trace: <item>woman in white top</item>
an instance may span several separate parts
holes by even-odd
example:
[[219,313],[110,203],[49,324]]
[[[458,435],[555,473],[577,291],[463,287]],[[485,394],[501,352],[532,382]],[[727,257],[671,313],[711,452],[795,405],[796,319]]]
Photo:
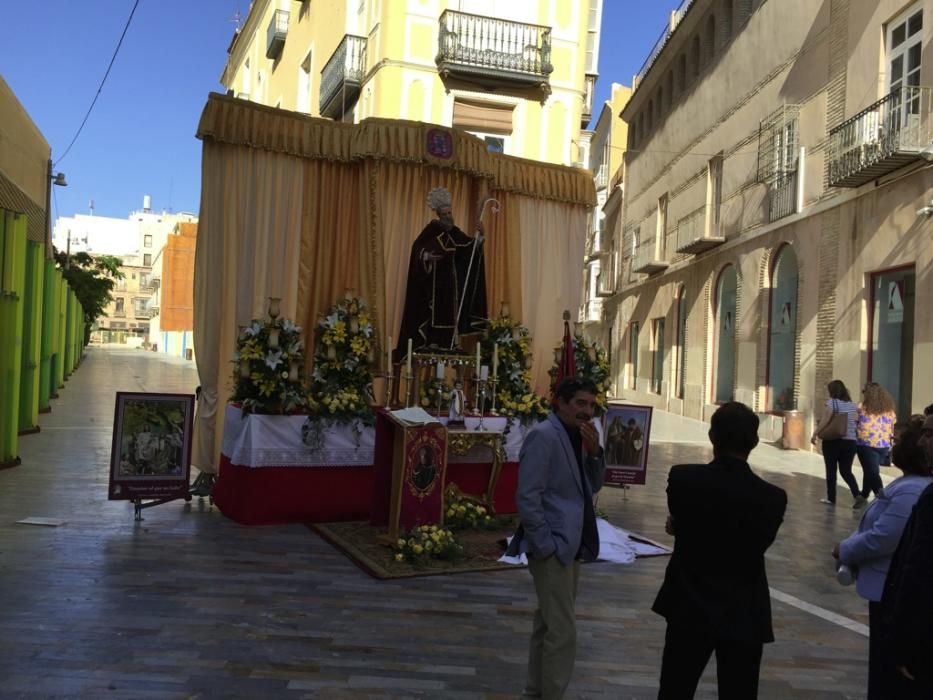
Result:
[[815,444],[820,432],[829,424],[834,413],[847,414],[847,428],[845,436],[840,438],[822,440],[822,451],[825,465],[827,494],[826,499],[821,499],[821,503],[835,505],[836,499],[836,481],[837,469],[850,490],[855,504],[861,501],[859,485],[852,473],[852,466],[856,453],[856,425],[858,413],[858,407],[853,401],[844,383],[840,380],[833,380],[826,386],[830,397],[826,402],[825,410],[811,437],[811,443]]

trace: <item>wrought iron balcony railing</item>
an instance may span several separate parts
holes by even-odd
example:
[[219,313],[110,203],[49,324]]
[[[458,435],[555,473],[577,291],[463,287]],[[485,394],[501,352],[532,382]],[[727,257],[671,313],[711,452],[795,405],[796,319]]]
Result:
[[551,27],[542,26],[498,19],[449,10],[445,10],[440,17],[439,46],[435,61],[442,78],[450,76],[465,78],[486,85],[494,85],[500,81],[542,87],[549,91],[549,76],[553,71],[551,60]]
[[359,95],[366,68],[367,38],[348,34],[342,40],[324,67],[321,73],[320,100],[320,112],[322,116],[339,119],[354,105]]
[[289,12],[286,10],[275,10],[273,14],[267,29],[267,42],[266,57],[270,59],[277,59],[281,54],[287,36],[289,23]]
[[653,237],[640,243],[636,248],[632,264],[632,271],[636,273],[653,274],[666,270],[669,265],[666,259],[666,253],[659,248],[657,239]]
[[677,253],[692,254],[698,254],[723,243],[725,239],[719,235],[706,232],[707,206],[704,206],[679,220],[675,238],[676,243],[675,248]]
[[933,88],[912,86],[899,88],[830,131],[829,185],[840,187],[857,187],[895,170],[917,159],[920,153],[933,142]]

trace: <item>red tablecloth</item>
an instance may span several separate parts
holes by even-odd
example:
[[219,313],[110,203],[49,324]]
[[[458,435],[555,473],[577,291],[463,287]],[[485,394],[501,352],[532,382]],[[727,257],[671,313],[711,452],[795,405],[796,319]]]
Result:
[[[326,522],[369,519],[373,488],[373,467],[252,467],[233,464],[222,454],[219,474],[213,493],[213,499],[224,515],[244,525],[260,525],[302,522]],[[485,494],[491,467],[490,463],[448,463],[447,482],[454,482],[466,493],[481,496]],[[514,498],[518,475],[518,463],[505,461],[502,466],[494,500],[497,513],[505,514],[517,511]]]

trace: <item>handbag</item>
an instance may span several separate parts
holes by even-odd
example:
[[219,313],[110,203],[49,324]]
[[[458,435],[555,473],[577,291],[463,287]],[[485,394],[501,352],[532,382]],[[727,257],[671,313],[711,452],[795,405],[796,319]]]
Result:
[[848,431],[848,414],[838,412],[838,403],[834,398],[833,403],[833,413],[828,423],[819,431],[818,436],[821,440],[832,440],[845,438]]

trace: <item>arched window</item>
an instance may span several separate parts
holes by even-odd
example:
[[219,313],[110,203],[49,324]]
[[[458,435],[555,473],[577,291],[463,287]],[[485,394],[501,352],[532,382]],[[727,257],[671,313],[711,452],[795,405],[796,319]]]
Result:
[[796,399],[794,388],[798,293],[798,264],[795,252],[791,246],[785,245],[779,252],[775,259],[771,274],[771,302],[770,306],[767,386],[768,386],[768,410],[790,410],[796,408]]
[[654,115],[655,111],[654,100],[649,100],[647,107],[646,124],[647,130],[649,133],[652,129],[654,122]]
[[676,374],[675,379],[675,394],[677,398],[684,399],[685,389],[685,364],[686,354],[685,350],[688,309],[685,286],[682,286],[677,298],[677,320],[675,354],[675,360],[676,364],[675,369]]
[[690,56],[690,77],[695,78],[699,76],[701,64],[700,38],[696,34],[692,40]]
[[708,65],[712,60],[716,52],[716,19],[714,15],[710,15],[707,20],[704,36],[704,49],[703,66]]
[[678,94],[683,92],[686,88],[687,84],[687,58],[685,53],[681,53],[678,58],[677,64],[676,83],[676,89]]
[[729,40],[733,34],[734,0],[722,0],[720,16],[721,22],[720,35],[718,43],[721,46],[725,45]]
[[662,107],[662,112],[667,113],[674,99],[674,86],[673,71],[669,70],[666,75],[664,93],[666,99]]
[[655,123],[659,125],[661,123],[662,117],[665,111],[664,109],[665,93],[663,86],[658,88],[655,103],[656,112],[655,113]]
[[734,400],[736,353],[737,274],[734,266],[728,264],[721,272],[716,286],[715,307],[715,353],[716,363],[715,368],[714,403],[722,403]]
[[740,28],[744,22],[748,19],[752,11],[752,0],[737,0],[735,16],[735,24],[736,28]]

